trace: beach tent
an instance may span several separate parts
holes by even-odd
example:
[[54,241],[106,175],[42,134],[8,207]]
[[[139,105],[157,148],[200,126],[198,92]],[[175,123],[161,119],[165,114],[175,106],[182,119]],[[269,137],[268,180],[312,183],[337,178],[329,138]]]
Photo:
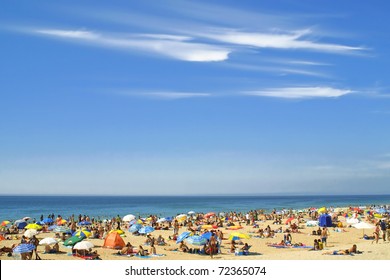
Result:
[[123,249],[121,248],[125,247],[125,243],[121,236],[115,231],[114,231],[109,234],[108,235],[104,241],[103,247],[105,248],[116,249]]
[[332,225],[332,220],[330,215],[326,214],[322,214],[319,218],[319,226],[322,227],[326,226],[327,227],[331,227]]

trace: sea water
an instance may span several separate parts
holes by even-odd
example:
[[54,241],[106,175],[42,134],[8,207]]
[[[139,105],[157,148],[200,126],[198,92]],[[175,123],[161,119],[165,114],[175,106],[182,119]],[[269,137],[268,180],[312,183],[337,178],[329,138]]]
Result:
[[227,212],[231,211],[242,212],[246,212],[250,210],[263,209],[266,211],[286,209],[300,209],[312,207],[332,206],[335,207],[344,206],[379,205],[390,204],[390,195],[347,195],[327,196],[320,195],[316,196],[0,196],[0,221],[5,220],[16,220],[27,216],[38,220],[42,214],[46,218],[49,214],[60,215],[65,218],[69,217],[73,214],[77,217],[79,214],[100,219],[112,218],[118,215],[121,217],[128,214],[144,217],[153,214],[163,217],[173,216],[191,211],[207,213],[208,212]]

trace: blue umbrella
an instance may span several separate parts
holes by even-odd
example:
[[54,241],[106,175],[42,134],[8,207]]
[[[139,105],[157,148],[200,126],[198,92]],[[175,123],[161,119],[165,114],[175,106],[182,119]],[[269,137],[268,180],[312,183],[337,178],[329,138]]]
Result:
[[50,231],[51,231],[58,227],[57,225],[51,225],[53,226],[49,226],[48,229]]
[[173,218],[171,217],[165,217],[165,219],[168,223],[169,222],[173,221]]
[[54,222],[53,219],[49,218],[46,218],[41,221],[45,224],[50,224]]
[[203,234],[202,233],[202,237],[206,238],[208,240],[211,238],[212,234],[211,232],[207,232]]
[[190,244],[196,246],[202,246],[206,244],[207,244],[208,240],[205,238],[201,236],[195,235],[189,237],[185,240]]
[[18,229],[23,229],[27,226],[27,222],[26,222],[23,220],[19,220],[15,222],[15,226],[16,225]]
[[146,227],[142,227],[138,232],[142,234],[146,234],[154,231],[155,229],[153,227],[149,226],[144,226]]
[[179,243],[185,239],[190,236],[191,232],[184,232],[178,236],[176,242],[177,243]]
[[88,221],[81,221],[81,222],[77,224],[81,226],[87,225],[91,225],[92,223]]
[[129,228],[129,232],[133,232],[132,233],[139,231],[142,227],[142,225],[140,224],[134,224]]
[[28,243],[24,243],[22,244],[21,244],[14,248],[13,251],[15,253],[25,253],[33,251],[36,248],[35,245]]

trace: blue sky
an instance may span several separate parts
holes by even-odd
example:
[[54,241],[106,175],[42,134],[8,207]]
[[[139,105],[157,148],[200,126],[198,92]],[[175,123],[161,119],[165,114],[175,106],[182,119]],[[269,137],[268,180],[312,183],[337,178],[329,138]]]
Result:
[[390,181],[390,118],[388,12],[388,1],[323,1],[319,4],[312,1],[113,1],[33,1],[3,1],[0,13],[1,54],[0,59],[0,194],[154,194],[316,194],[387,194]]

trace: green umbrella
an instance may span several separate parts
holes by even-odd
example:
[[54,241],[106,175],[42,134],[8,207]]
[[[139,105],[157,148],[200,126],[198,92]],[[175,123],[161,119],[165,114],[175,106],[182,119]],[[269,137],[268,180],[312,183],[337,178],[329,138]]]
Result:
[[66,246],[73,246],[77,243],[83,240],[86,237],[80,236],[73,236],[68,239],[64,241],[63,245]]

